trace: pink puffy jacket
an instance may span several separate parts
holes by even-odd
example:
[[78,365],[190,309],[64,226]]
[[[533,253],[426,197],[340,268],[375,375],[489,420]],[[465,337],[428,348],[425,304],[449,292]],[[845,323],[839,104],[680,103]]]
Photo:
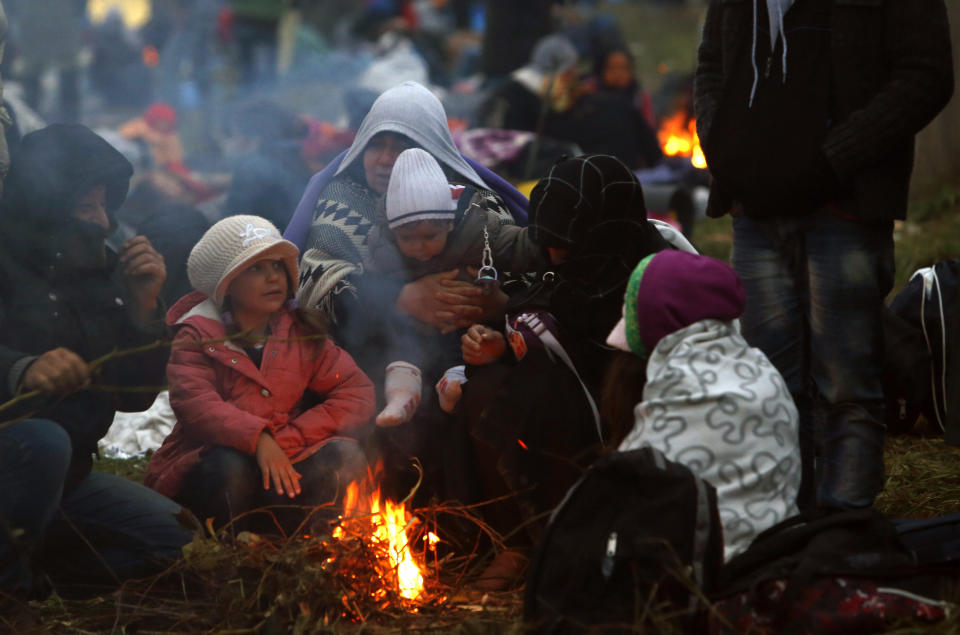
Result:
[[[308,335],[293,313],[284,309],[270,323],[271,335],[264,348],[260,369],[238,345],[224,340],[227,331],[213,302],[197,291],[180,299],[167,313],[167,322],[177,330],[167,370],[171,403],[178,422],[148,465],[144,483],[168,497],[176,497],[188,472],[199,462],[204,451],[217,444],[254,455],[260,434],[267,430],[293,462],[306,458],[331,439],[349,437],[372,419],[375,406],[374,386],[349,355],[329,340],[295,340]],[[307,389],[317,393],[322,403],[300,413],[298,405]]]

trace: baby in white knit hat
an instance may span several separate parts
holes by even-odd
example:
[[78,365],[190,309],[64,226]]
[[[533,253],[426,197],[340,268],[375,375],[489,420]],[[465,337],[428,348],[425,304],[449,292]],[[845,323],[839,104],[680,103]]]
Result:
[[[492,195],[469,186],[451,185],[438,162],[425,150],[414,148],[401,153],[394,164],[385,198],[383,222],[373,229],[368,238],[369,260],[363,264],[368,270],[410,281],[426,275],[459,269],[461,275],[475,280],[483,263],[486,246],[497,270],[520,274],[537,270],[542,261],[542,252],[531,240],[526,229],[515,225],[512,217],[506,209],[497,209],[496,199]],[[377,418],[378,426],[394,426],[409,420],[419,403],[421,388],[421,370],[409,361],[395,361],[388,365],[385,380],[386,406]],[[446,371],[436,385],[441,408],[448,412],[452,411],[460,395],[460,386],[466,381],[464,365],[456,365]],[[447,360],[454,354],[459,360],[459,338],[455,337],[451,350],[431,356]],[[404,336],[423,342],[424,334],[421,328]],[[423,347],[438,351],[434,342]],[[431,368],[439,360],[431,359]]]

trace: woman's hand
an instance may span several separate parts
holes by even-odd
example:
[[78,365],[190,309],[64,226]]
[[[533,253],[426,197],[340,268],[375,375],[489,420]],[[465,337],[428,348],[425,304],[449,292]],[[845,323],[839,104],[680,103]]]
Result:
[[464,361],[472,365],[482,365],[492,363],[501,357],[506,352],[506,342],[502,333],[479,324],[474,324],[461,338],[461,349]]
[[[509,297],[498,285],[493,292],[485,295],[481,295],[481,307],[482,311],[480,321],[487,323],[499,322],[504,316]],[[467,271],[471,278],[476,279],[479,271],[476,267],[468,267]]]
[[297,472],[284,452],[268,432],[262,432],[259,438],[256,450],[256,459],[263,476],[263,488],[268,491],[272,480],[277,493],[281,495],[286,493],[291,499],[302,492],[299,483],[301,475]]
[[[478,321],[494,321],[502,317],[508,296],[499,289],[494,293],[485,296],[482,288],[470,282],[456,279],[460,271],[456,269],[451,271],[428,275],[405,285],[396,303],[398,310],[434,327],[442,333],[448,333],[461,328],[467,328]],[[476,276],[476,270],[468,268],[469,275]]]
[[481,288],[469,282],[455,279],[460,271],[456,269],[451,271],[428,275],[406,284],[403,288],[396,304],[398,310],[434,327],[444,333],[469,326],[483,316],[484,299]]

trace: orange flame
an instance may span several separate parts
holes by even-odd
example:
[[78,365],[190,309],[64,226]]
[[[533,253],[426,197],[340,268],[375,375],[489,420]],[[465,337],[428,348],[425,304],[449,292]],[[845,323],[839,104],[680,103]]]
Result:
[[[401,597],[410,600],[415,600],[420,597],[424,589],[424,579],[420,568],[412,556],[408,534],[408,530],[417,520],[411,520],[404,505],[385,499],[381,507],[381,494],[379,486],[369,494],[361,493],[362,489],[368,490],[373,486],[365,487],[356,482],[348,484],[344,499],[344,518],[367,516],[372,527],[372,534],[367,538],[373,543],[382,547],[386,554],[388,560],[381,575],[389,583],[397,585]],[[334,529],[333,538],[338,539],[346,536],[342,524]],[[362,484],[372,483],[372,477],[368,477]]]
[[696,121],[681,110],[665,120],[657,134],[663,153],[668,156],[689,156],[693,167],[704,169],[707,165],[696,130]]

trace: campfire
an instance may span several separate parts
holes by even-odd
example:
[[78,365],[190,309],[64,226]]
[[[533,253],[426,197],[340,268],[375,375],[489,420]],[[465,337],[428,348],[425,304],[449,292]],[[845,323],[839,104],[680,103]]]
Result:
[[664,120],[657,134],[663,153],[667,156],[680,156],[689,157],[692,165],[697,168],[705,169],[707,165],[696,130],[696,121],[684,111],[680,110]]
[[[212,518],[203,523],[185,511],[180,520],[195,532],[194,540],[183,548],[184,558],[162,575],[164,584],[170,583],[176,602],[200,603],[199,609],[166,614],[173,632],[185,632],[184,623],[194,630],[202,623],[202,630],[245,629],[250,632],[267,631],[273,624],[294,625],[292,633],[389,626],[402,630],[429,630],[440,632],[457,627],[477,614],[518,615],[520,599],[515,595],[501,597],[475,596],[463,585],[484,561],[478,551],[485,540],[502,549],[503,539],[477,516],[473,507],[440,502],[412,511],[408,500],[395,501],[384,495],[381,465],[345,488],[335,518],[328,507],[317,507],[295,532],[281,537],[223,528],[215,530]],[[448,521],[467,533],[461,535],[450,529],[441,542],[437,528]],[[154,593],[157,580],[148,580],[138,592]],[[211,613],[207,608],[212,597],[222,610]],[[257,510],[257,514],[279,513],[282,508]],[[117,618],[111,607],[108,626]],[[148,610],[143,619],[156,615]]]
[[[183,547],[183,557],[158,576],[130,582],[117,591],[117,601],[105,603],[99,599],[85,605],[57,604],[65,621],[51,622],[53,631],[82,624],[87,632],[114,631],[118,624],[132,630],[175,632],[368,632],[386,627],[393,631],[444,632],[463,628],[475,619],[485,633],[493,619],[511,628],[520,615],[522,598],[515,594],[474,595],[464,585],[483,560],[478,558],[483,536],[502,549],[504,539],[477,516],[473,506],[437,503],[411,511],[409,502],[395,502],[382,495],[380,467],[346,489],[340,518],[331,518],[326,507],[314,509],[314,518],[284,537],[238,530],[233,527],[215,528],[212,518],[201,521],[184,509],[177,518],[195,533],[192,541]],[[466,531],[466,537],[445,529],[442,550],[436,529],[447,522]],[[257,514],[281,512],[284,507],[258,510]]]
[[391,596],[398,596],[415,610],[416,603],[424,597],[424,561],[428,550],[434,553],[439,539],[434,532],[422,534],[420,563],[414,553],[414,529],[420,521],[408,512],[405,503],[397,503],[384,497],[374,475],[380,473],[379,468],[360,481],[349,483],[344,497],[343,512],[339,525],[333,529],[332,539],[343,542],[359,541],[368,545],[383,584],[372,593],[374,599],[389,601]]

